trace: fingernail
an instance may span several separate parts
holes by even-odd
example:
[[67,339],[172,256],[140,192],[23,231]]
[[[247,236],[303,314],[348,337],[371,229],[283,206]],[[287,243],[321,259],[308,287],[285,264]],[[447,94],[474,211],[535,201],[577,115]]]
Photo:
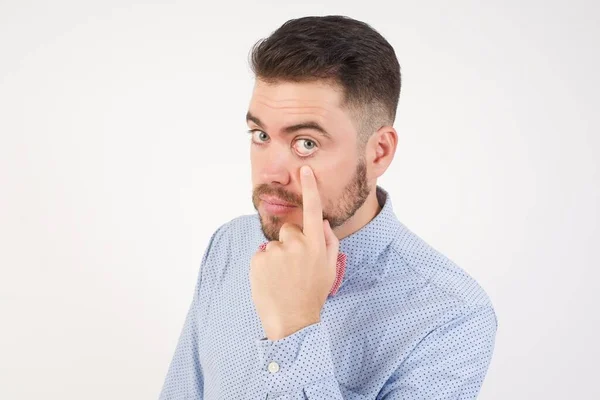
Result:
[[310,169],[307,165],[301,167],[301,172],[303,175],[308,176],[310,173]]

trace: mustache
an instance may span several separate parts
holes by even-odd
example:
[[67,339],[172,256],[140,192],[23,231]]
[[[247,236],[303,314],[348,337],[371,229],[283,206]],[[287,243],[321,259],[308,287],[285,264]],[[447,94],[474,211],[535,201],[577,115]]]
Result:
[[256,200],[260,196],[265,195],[278,197],[280,199],[284,201],[292,204],[296,206],[302,206],[302,200],[301,196],[286,192],[279,188],[272,188],[265,184],[259,184],[254,190],[253,196]]

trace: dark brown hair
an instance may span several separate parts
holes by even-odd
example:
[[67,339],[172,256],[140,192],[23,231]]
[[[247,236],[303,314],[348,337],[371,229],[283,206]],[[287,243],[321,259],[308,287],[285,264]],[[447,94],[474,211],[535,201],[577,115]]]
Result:
[[256,77],[271,84],[280,81],[302,82],[320,80],[330,81],[342,87],[344,91],[342,106],[348,106],[356,118],[359,135],[364,143],[372,133],[384,125],[392,125],[395,119],[401,85],[400,67],[394,50],[387,40],[366,23],[348,17],[331,15],[333,16],[310,16],[288,20],[268,37],[260,40],[252,47],[250,55],[250,65]]

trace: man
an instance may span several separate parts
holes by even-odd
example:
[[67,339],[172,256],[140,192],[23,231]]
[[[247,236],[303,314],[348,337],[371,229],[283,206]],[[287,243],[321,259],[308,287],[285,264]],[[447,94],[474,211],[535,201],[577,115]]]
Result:
[[409,230],[395,217],[389,193],[375,183],[393,161],[398,135],[393,127],[400,90],[400,68],[392,46],[367,24],[342,16],[298,18],[287,22],[252,49],[251,62],[256,80],[247,116],[250,137],[253,192],[252,198],[257,214],[240,216],[216,229],[203,256],[193,299],[160,396],[164,399],[439,399],[473,399],[477,396],[493,352],[497,323],[492,304],[483,289],[464,271]]

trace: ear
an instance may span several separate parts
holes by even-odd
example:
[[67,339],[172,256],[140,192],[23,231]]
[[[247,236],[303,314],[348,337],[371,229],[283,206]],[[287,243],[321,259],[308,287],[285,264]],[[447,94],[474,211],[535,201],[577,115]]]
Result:
[[369,179],[375,179],[381,176],[387,170],[393,159],[397,148],[398,136],[396,130],[391,126],[383,126],[371,135],[366,145],[365,154],[367,164],[367,168],[369,172]]

